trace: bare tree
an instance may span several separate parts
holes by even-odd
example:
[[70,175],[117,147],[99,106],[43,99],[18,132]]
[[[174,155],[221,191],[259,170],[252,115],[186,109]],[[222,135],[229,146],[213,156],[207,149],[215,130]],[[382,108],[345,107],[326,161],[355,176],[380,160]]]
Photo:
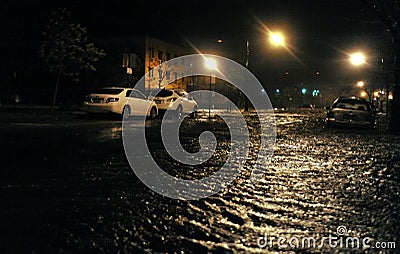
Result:
[[164,81],[167,75],[167,72],[170,72],[170,63],[166,62],[165,64],[160,64],[158,67],[158,78],[159,76],[158,83],[158,88],[161,88],[162,86],[163,81]]
[[374,9],[377,14],[379,18],[384,24],[386,28],[390,33],[392,40],[394,59],[394,66],[393,70],[394,78],[394,84],[393,99],[390,112],[390,116],[389,129],[392,131],[400,131],[400,26],[400,0],[366,0],[370,6]]
[[72,22],[70,13],[65,9],[60,9],[51,13],[48,24],[42,34],[44,39],[38,51],[38,55],[45,63],[48,67],[50,72],[56,75],[56,82],[51,111],[53,111],[56,103],[57,93],[62,75],[63,76],[68,76],[77,79],[81,70],[85,69],[95,71],[93,64],[106,54],[102,51],[95,47],[93,43],[89,43],[88,41],[86,28]]

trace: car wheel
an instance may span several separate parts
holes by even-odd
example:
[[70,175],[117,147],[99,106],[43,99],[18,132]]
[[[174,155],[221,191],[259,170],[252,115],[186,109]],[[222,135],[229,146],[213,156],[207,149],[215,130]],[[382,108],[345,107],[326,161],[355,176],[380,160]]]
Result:
[[153,119],[157,117],[157,109],[154,107],[152,107],[150,111],[150,116],[149,114],[150,119]]
[[123,118],[127,118],[130,117],[131,113],[131,111],[130,106],[126,105],[123,109],[122,115],[123,113]]

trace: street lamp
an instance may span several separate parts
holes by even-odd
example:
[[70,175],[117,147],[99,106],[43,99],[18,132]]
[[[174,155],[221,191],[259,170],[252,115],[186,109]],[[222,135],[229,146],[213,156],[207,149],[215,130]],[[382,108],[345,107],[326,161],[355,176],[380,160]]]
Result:
[[360,66],[366,63],[366,58],[364,54],[360,52],[355,52],[357,53],[354,53],[350,55],[350,59],[349,60],[352,65],[356,66]]
[[[215,59],[211,58],[205,58],[205,64],[206,68],[212,71],[218,70],[217,69],[217,63]],[[208,116],[210,119],[211,111],[211,102],[212,80],[212,74],[210,74],[209,91],[210,89],[209,101],[209,105]]]
[[285,39],[283,35],[279,32],[270,32],[269,36],[270,42],[272,45],[277,46],[285,46]]
[[360,96],[364,98],[365,97],[369,94],[365,91],[361,91],[360,94]]
[[[271,44],[277,47],[280,46],[286,46],[285,39],[285,38],[282,33],[269,31],[269,40]],[[250,43],[248,39],[246,42],[246,61],[245,65],[247,69],[249,68],[249,64],[250,48]],[[245,96],[245,106],[244,111],[248,112],[248,100]]]
[[211,58],[205,58],[205,64],[206,68],[212,70],[216,70],[217,68],[217,63],[215,59]]

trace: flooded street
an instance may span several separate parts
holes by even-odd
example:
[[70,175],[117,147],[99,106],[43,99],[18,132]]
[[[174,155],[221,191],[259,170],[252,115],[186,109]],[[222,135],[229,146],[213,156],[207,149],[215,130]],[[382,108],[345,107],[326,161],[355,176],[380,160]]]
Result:
[[[1,175],[0,182],[2,206],[0,213],[0,249],[1,253],[22,252],[34,253],[53,252],[131,253],[178,252],[190,253],[231,252],[250,253],[284,251],[296,253],[348,252],[361,253],[399,253],[400,232],[400,136],[387,133],[382,124],[375,130],[341,129],[328,129],[324,127],[324,112],[276,113],[277,139],[271,163],[265,165],[265,176],[253,185],[249,180],[249,171],[260,144],[257,134],[258,120],[251,114],[245,116],[251,134],[250,156],[240,176],[221,193],[196,201],[176,200],[161,196],[147,188],[134,174],[127,161],[121,139],[122,131],[121,121],[117,119],[94,119],[80,118],[74,115],[63,115],[58,118],[44,116],[31,117],[1,113]],[[170,162],[157,133],[161,119],[147,122],[146,130],[149,147],[167,173],[185,178],[200,178],[218,170],[228,156],[230,138],[225,125],[216,119],[212,124],[196,119],[187,119],[181,129],[181,143],[189,151],[198,149],[198,135],[205,130],[213,131],[218,139],[217,152],[202,166],[191,167]],[[360,244],[368,237],[370,248],[353,248],[345,243],[347,237],[360,239]],[[331,236],[344,239],[341,247],[329,245],[326,239]],[[315,238],[315,246],[301,246],[303,238]],[[284,244],[279,245],[277,238],[287,239]],[[394,242],[397,249],[387,247]]]

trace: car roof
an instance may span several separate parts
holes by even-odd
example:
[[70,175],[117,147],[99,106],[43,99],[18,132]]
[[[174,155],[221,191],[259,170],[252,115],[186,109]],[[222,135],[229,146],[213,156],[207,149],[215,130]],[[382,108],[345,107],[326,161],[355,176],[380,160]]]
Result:
[[103,87],[100,89],[133,89],[135,88],[123,87]]
[[366,99],[357,97],[355,96],[341,96],[336,99],[337,100],[355,100],[362,101],[366,101]]
[[357,97],[355,96],[341,96],[339,97],[333,101],[333,104],[335,104],[341,101],[352,101],[356,102],[369,104],[369,103],[366,99]]

